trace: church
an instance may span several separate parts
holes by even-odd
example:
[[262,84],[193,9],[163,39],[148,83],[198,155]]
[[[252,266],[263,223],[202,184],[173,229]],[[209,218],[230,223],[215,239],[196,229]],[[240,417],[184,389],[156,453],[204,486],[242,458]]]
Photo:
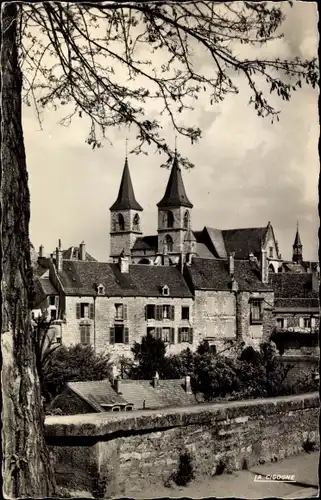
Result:
[[262,251],[267,256],[269,272],[278,272],[282,266],[282,260],[272,226],[270,222],[265,227],[223,230],[206,226],[200,230],[194,230],[192,222],[192,214],[193,206],[186,193],[181,170],[175,155],[169,178],[163,198],[157,203],[157,234],[149,235],[143,235],[141,229],[141,220],[143,216],[143,209],[136,199],[131,178],[128,162],[126,158],[117,199],[110,208],[111,219],[110,246],[110,257],[112,262],[117,262],[121,253],[129,257],[132,264],[167,265],[176,265],[190,262],[194,257],[208,259],[227,259],[229,254],[233,254],[235,259],[249,259],[260,261],[262,257]]
[[315,333],[319,326],[318,298],[319,264],[304,261],[302,245],[298,227],[293,246],[293,258],[291,262],[283,261],[271,222],[265,227],[223,230],[206,226],[202,230],[193,229],[192,218],[193,206],[185,190],[181,169],[175,156],[163,198],[157,204],[157,234],[143,235],[141,229],[143,208],[136,199],[127,157],[125,161],[117,199],[110,207],[110,262],[99,262],[87,252],[85,242],[64,251],[60,240],[55,252],[45,258],[43,246],[34,257],[35,289],[34,315],[45,314],[52,323],[52,333],[57,341],[67,346],[78,344],[91,345],[96,352],[108,352],[116,364],[121,356],[131,357],[131,347],[148,333],[165,341],[168,353],[177,353],[189,346],[194,351],[202,340],[207,340],[215,352],[225,352],[226,348],[242,342],[257,348],[261,342],[270,339],[277,326],[282,337],[288,325],[301,335]]

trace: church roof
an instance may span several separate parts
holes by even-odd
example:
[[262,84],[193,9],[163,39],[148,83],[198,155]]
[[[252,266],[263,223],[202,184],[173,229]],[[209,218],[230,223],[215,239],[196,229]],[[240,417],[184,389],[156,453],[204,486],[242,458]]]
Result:
[[293,247],[297,247],[301,246],[302,247],[301,239],[300,236],[299,232],[299,228],[297,228],[296,234],[294,242]]
[[190,208],[194,207],[188,199],[185,190],[182,177],[181,170],[178,164],[177,156],[175,156],[173,164],[164,197],[162,199],[157,205],[159,207],[175,207],[182,206]]
[[110,210],[126,210],[130,209],[140,211],[144,210],[136,200],[132,183],[127,158],[126,158],[122,176],[121,182],[117,199],[114,204],[110,208]]
[[67,295],[92,296],[96,295],[96,287],[98,283],[105,287],[105,295],[110,296],[114,296],[133,297],[137,296],[148,297],[158,297],[162,296],[162,288],[165,284],[170,288],[170,297],[193,297],[184,279],[178,269],[174,266],[150,266],[137,264],[129,266],[129,273],[123,273],[121,272],[118,264],[105,263],[89,261],[65,261],[63,263],[63,270],[59,274],[64,290]]
[[151,250],[157,252],[158,242],[158,236],[156,235],[148,235],[150,236],[145,236],[136,238],[135,242],[132,248],[133,251],[142,250]]
[[267,229],[266,227],[260,227],[258,228],[246,228],[236,229],[222,230],[222,235],[224,240],[225,246],[227,253],[235,252],[235,259],[247,259],[250,253],[253,253],[256,257],[260,254],[262,245]]

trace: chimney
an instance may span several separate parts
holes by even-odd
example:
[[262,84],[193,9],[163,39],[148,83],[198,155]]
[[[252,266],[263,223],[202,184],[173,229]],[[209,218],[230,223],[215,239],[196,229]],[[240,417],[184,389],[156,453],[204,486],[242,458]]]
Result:
[[153,387],[155,388],[159,387],[159,376],[158,372],[156,372],[154,377],[153,378]]
[[119,265],[121,273],[129,273],[129,257],[127,256],[125,256],[124,251],[122,251],[119,257]]
[[39,258],[43,258],[44,256],[44,246],[42,245],[40,245],[39,250]]
[[118,377],[114,379],[114,389],[117,394],[121,394],[121,379],[122,378]]
[[185,390],[187,394],[191,394],[192,393],[191,386],[191,380],[189,375],[186,375],[185,378]]
[[79,258],[81,261],[85,261],[86,259],[86,247],[84,241],[79,245],[79,251],[80,253]]
[[60,241],[59,239],[59,244],[60,248],[57,247],[56,250],[56,267],[58,272],[61,272],[62,270],[62,266],[63,258]]
[[233,277],[234,275],[234,257],[235,253],[234,252],[230,252],[228,258],[228,268],[229,276]]
[[264,284],[268,283],[268,266],[267,255],[267,251],[262,248],[261,251],[261,264],[260,262],[261,268],[261,280]]
[[237,281],[233,278],[231,284],[231,290],[234,292],[238,292],[238,288],[239,289]]

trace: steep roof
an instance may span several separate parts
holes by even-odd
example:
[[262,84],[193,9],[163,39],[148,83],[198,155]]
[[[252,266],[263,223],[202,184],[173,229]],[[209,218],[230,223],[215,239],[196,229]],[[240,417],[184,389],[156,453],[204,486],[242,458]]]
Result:
[[297,226],[297,229],[294,242],[293,247],[302,247],[301,239],[300,236],[299,232],[299,228]]
[[159,207],[177,207],[182,206],[192,208],[193,206],[187,197],[184,186],[182,177],[181,170],[178,164],[177,156],[175,155],[170,175],[166,189],[165,194],[161,201],[156,205]]
[[99,412],[104,411],[102,405],[126,405],[127,401],[121,396],[123,395],[117,394],[109,380],[104,380],[100,381],[71,382],[66,385],[80,397],[86,401],[92,408]]
[[285,272],[283,273],[276,273],[271,275],[271,283],[274,289],[276,298],[311,298],[317,298],[319,293],[313,291],[312,282],[313,278],[312,273]]
[[[226,260],[222,259],[207,259],[195,258],[190,266],[187,267],[187,274],[190,279],[194,289],[198,289],[220,291],[226,291],[231,289],[231,279],[228,272],[228,264]],[[234,277],[238,284],[240,291],[267,291],[272,290],[272,285],[267,285],[262,283],[260,277],[260,270],[256,263],[244,260],[234,260]]]
[[166,285],[170,288],[170,297],[193,297],[179,270],[174,266],[148,266],[141,264],[129,265],[129,273],[121,273],[120,269],[118,264],[80,261],[71,261],[63,261],[63,270],[59,275],[63,286],[67,295],[85,295],[89,296],[97,294],[94,287],[101,283],[105,288],[105,294],[109,296],[136,296],[157,297],[162,296],[162,286]]
[[[74,246],[70,247],[66,250],[63,251],[63,259],[69,260],[74,259],[79,260],[80,256],[80,251],[79,247],[72,247]],[[96,259],[86,252],[86,261],[96,261]]]
[[256,256],[261,253],[261,248],[267,228],[265,227],[261,227],[259,228],[246,228],[236,229],[222,230],[222,235],[224,240],[225,246],[227,253],[235,252],[235,259],[247,259],[250,253],[252,253]]
[[122,176],[118,195],[117,199],[114,204],[110,208],[110,210],[125,210],[130,209],[140,211],[144,210],[136,200],[132,183],[127,158],[126,158]]

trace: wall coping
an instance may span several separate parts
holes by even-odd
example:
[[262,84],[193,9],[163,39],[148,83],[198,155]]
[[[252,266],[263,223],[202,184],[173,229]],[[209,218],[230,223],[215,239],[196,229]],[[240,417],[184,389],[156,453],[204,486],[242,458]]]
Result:
[[276,413],[288,412],[320,407],[319,392],[309,394],[249,400],[236,401],[220,403],[203,403],[191,406],[164,408],[153,410],[141,410],[119,413],[108,412],[60,416],[48,416],[45,420],[45,437],[51,441],[56,437],[72,438],[81,437],[101,438],[105,436],[111,439],[112,435],[133,434],[145,432],[155,432],[176,427],[183,427],[190,425],[212,423],[216,421],[231,419],[243,416],[254,417]]

